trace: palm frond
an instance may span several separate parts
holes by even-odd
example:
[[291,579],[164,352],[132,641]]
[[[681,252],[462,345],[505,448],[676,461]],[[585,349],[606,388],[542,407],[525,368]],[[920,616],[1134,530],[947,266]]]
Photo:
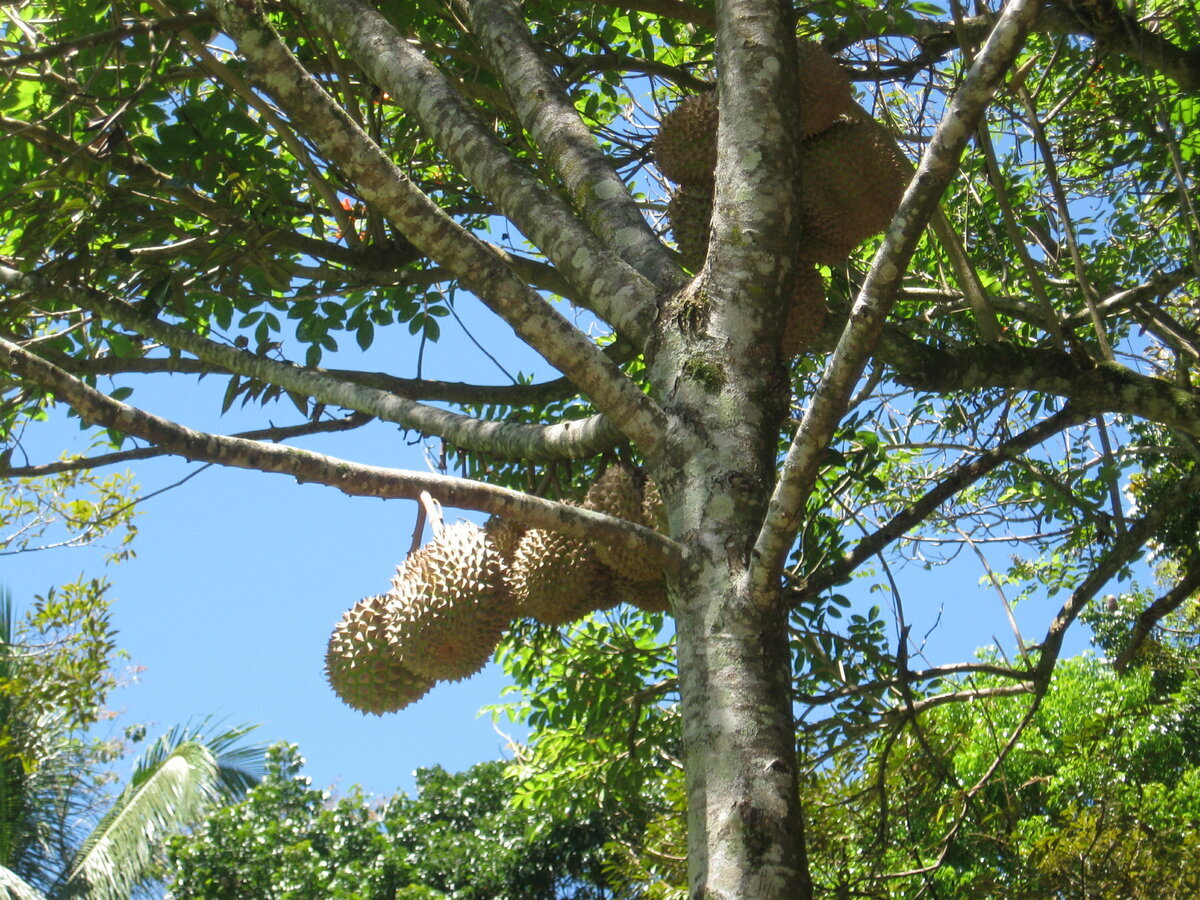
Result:
[[0,900],[46,900],[45,896],[35,889],[9,869],[0,865]]
[[129,783],[81,847],[53,896],[57,898],[85,896],[90,900],[117,900],[128,897],[150,869],[157,849],[168,835],[181,832],[198,823],[207,810],[240,797],[257,780],[263,749],[236,745],[251,728],[244,726],[209,736],[200,729],[176,727],[151,744],[138,760]]

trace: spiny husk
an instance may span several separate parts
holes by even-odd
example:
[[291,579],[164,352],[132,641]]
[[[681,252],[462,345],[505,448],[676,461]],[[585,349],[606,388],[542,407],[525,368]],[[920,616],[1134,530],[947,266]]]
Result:
[[684,100],[662,119],[658,132],[653,142],[653,153],[657,166],[664,177],[678,184],[700,186],[712,183],[716,164],[717,134],[717,101],[715,92],[707,92]]
[[365,598],[344,614],[330,637],[327,649],[325,665],[326,675],[334,691],[341,700],[354,709],[377,715],[398,711],[419,699],[432,688],[435,680],[417,675],[393,655],[386,634],[387,608],[391,598],[383,595]]
[[879,125],[871,122],[843,120],[801,145],[799,173],[799,195],[801,218],[801,255],[817,262],[831,264],[841,261],[863,240],[884,230],[891,221],[903,193],[906,178],[893,146]]
[[465,522],[445,527],[437,537],[415,552],[397,569],[388,607],[387,633],[393,654],[416,673],[438,680],[459,680],[470,676],[486,665],[513,614],[513,604],[503,585],[501,558],[485,531],[472,523]]
[[484,530],[498,555],[502,564],[506,567],[511,565],[513,556],[521,538],[527,529],[523,526],[511,520],[493,516],[487,520],[484,526]]
[[806,351],[823,331],[827,316],[825,285],[820,273],[811,263],[801,261],[798,265],[793,297],[788,309],[782,342],[782,354],[789,359]]
[[842,116],[849,114],[854,106],[852,87],[849,79],[839,64],[818,43],[807,40],[798,40],[797,47],[799,115],[797,134],[802,140],[827,130]]
[[699,270],[706,256],[709,240],[713,198],[712,185],[702,187],[683,186],[673,192],[668,203],[666,214],[683,265],[693,271]]
[[613,579],[611,590],[616,601],[629,604],[647,612],[671,612],[671,606],[665,579],[660,572],[656,579],[643,581],[634,581],[618,577]]
[[667,534],[669,526],[665,506],[657,486],[651,479],[647,478],[643,490],[643,508],[642,512],[643,518],[649,527],[661,534]]
[[522,537],[514,555],[513,565],[507,576],[511,594],[516,604],[515,615],[531,617],[546,625],[555,626],[563,625],[584,617],[591,612],[608,608],[615,604],[610,595],[607,572],[599,563],[592,548],[584,543],[556,532],[540,529],[530,529]]
[[[643,511],[643,495],[636,474],[623,465],[613,465],[608,467],[587,492],[583,506],[643,526],[648,524]],[[595,547],[595,554],[600,563],[612,570],[616,576],[636,582],[651,582],[661,578],[661,568],[640,551],[619,547],[614,547],[597,543]]]

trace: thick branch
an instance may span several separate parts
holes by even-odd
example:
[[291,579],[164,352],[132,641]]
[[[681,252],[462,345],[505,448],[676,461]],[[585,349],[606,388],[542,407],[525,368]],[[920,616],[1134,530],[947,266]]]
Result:
[[385,499],[416,499],[425,490],[446,506],[473,509],[581,538],[639,552],[667,571],[678,571],[683,551],[675,542],[644,527],[603,514],[538,498],[516,491],[459,478],[358,464],[307,450],[197,431],[116,401],[10,341],[0,338],[0,363],[2,367],[46,389],[72,406],[85,421],[117,430],[151,442],[168,453],[189,459],[294,476],[300,483],[319,483],[337,488],[347,494]]
[[[334,368],[310,367],[309,371],[341,380],[348,383],[373,387],[399,397],[420,401],[478,405],[521,406],[540,405],[577,396],[579,392],[567,378],[560,378],[534,384],[476,384],[425,379],[410,379],[379,372]],[[181,356],[126,358],[111,356],[83,359],[46,352],[41,354],[68,372],[78,375],[164,374],[234,374],[220,366],[200,360]],[[618,343],[606,346],[605,353],[618,362],[628,361],[628,345]]]
[[[491,249],[453,221],[406,177],[303,68],[273,32],[259,19],[244,12],[235,0],[210,0],[221,22],[250,61],[262,83],[329,158],[353,177],[363,193],[422,251],[456,274],[464,285],[514,328],[518,335],[579,386],[649,460],[658,456],[663,438],[664,417],[656,404],[631,381],[584,335],[512,273]],[[382,53],[385,48],[377,45],[372,52]]]
[[752,577],[757,588],[766,591],[776,582],[804,514],[805,505],[813,487],[822,452],[833,433],[880,334],[911,256],[945,189],[956,171],[961,153],[996,90],[1015,59],[1039,10],[1039,0],[1011,0],[954,96],[927,149],[878,252],[850,314],[850,319],[805,413],[783,465],[756,548]]
[[[168,451],[158,447],[145,447],[131,450],[113,452],[91,457],[77,457],[39,465],[13,466],[0,471],[0,478],[40,477],[70,471],[90,470],[132,461],[167,455]],[[277,442],[297,437],[350,430],[370,422],[372,417],[357,413],[342,418],[308,423],[295,426],[278,427],[242,432],[231,436],[248,440]]]
[[[593,310],[632,340],[642,342],[648,336],[655,309],[656,289],[617,256],[606,249],[561,200],[506,150],[500,141],[440,71],[404,39],[384,17],[360,0],[298,0],[299,7],[344,42],[350,55],[370,78],[417,118],[440,150],[553,262]],[[266,59],[247,46],[247,55]],[[222,23],[229,25],[234,20],[222,13]]]
[[461,0],[467,7],[471,25],[523,124],[561,179],[569,195],[590,226],[636,270],[646,275],[661,291],[676,287],[682,277],[677,263],[650,228],[630,192],[600,148],[533,41],[528,27],[511,0]]
[[592,455],[617,443],[617,434],[608,421],[599,417],[551,426],[538,426],[491,422],[429,406],[387,392],[218,343],[189,330],[141,315],[131,305],[94,291],[59,286],[0,265],[0,283],[7,283],[39,296],[60,297],[77,306],[91,310],[162,343],[190,353],[229,372],[270,383],[329,404],[351,409],[425,433],[440,436],[459,447],[513,459],[545,460],[578,458]]
[[1132,630],[1125,647],[1113,663],[1114,669],[1119,673],[1124,672],[1139,651],[1156,624],[1180,606],[1200,589],[1200,555],[1195,555],[1190,561],[1181,579],[1169,592],[1158,598],[1140,614]]
[[1069,399],[1075,409],[1093,414],[1122,413],[1163,424],[1200,437],[1200,392],[1182,388],[1158,378],[1142,375],[1116,363],[1095,363],[1052,348],[1027,348],[1001,345],[973,346],[948,350],[922,344],[889,327],[880,345],[878,356],[896,371],[896,381],[914,388],[939,392],[996,387],[1053,394]]

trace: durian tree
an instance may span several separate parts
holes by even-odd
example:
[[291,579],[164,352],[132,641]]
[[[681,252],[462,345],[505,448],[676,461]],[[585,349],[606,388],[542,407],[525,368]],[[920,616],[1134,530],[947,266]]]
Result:
[[[1103,588],[1152,547],[1171,560],[1169,583],[1132,613],[1121,661],[1136,657],[1165,615],[1193,599],[1200,580],[1194,504],[1200,412],[1196,299],[1200,230],[1194,198],[1200,101],[1200,29],[1195,8],[1182,0],[979,3],[727,0],[366,2],[362,0],[58,2],[7,7],[0,106],[5,203],[0,213],[0,415],[9,451],[58,403],[97,428],[113,447],[84,461],[43,464],[6,453],[9,477],[165,454],[290,476],[368,498],[424,500],[436,537],[400,564],[392,590],[354,605],[335,630],[326,664],[334,689],[365,712],[394,710],[481,664],[461,656],[508,635],[509,648],[602,608],[648,622],[670,611],[676,656],[689,892],[701,897],[788,898],[814,895],[806,848],[828,823],[802,809],[800,783],[878,732],[921,740],[923,717],[948,704],[1010,694],[1026,704],[977,780],[953,793],[942,837],[912,849],[912,873],[934,872],[1048,689],[1066,634]],[[998,591],[1066,597],[1036,640],[1016,639],[1014,657],[919,666],[921,605],[894,592],[893,568],[999,549],[1012,560],[986,569]],[[381,372],[369,348],[411,335],[413,357],[433,352],[448,299],[485,306],[562,377],[497,385],[428,381],[402,361]],[[210,434],[136,406],[129,379],[173,374],[224,380],[224,405],[261,403],[265,427],[237,435]],[[376,419],[443,442],[457,475],[386,469],[282,443],[318,433],[351,432]],[[853,576],[893,590],[890,612],[855,609],[838,588]],[[491,515],[484,529],[437,522],[446,507]],[[339,347],[352,337],[365,356],[356,368]],[[278,400],[297,407],[295,423],[279,425]]]

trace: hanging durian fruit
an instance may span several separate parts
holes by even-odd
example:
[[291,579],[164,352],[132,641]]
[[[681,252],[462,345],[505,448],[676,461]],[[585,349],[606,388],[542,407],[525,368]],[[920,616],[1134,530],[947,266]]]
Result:
[[653,141],[653,156],[662,175],[675,183],[692,186],[711,184],[715,172],[717,141],[717,101],[715,92],[707,92],[684,100],[662,119],[658,132]]
[[526,531],[525,527],[508,519],[493,516],[485,523],[484,528],[493,548],[499,556],[502,565],[505,569],[511,565],[515,551],[521,538]]
[[671,607],[665,579],[661,576],[654,580],[637,582],[619,577],[614,578],[611,589],[616,602],[629,604],[647,612],[670,612]]
[[[646,527],[647,521],[644,515],[642,491],[633,472],[623,465],[610,465],[590,487],[583,502],[583,506]],[[598,560],[610,569],[619,577],[636,583],[662,581],[663,577],[661,568],[639,551],[597,544],[595,550]]]
[[796,280],[792,300],[788,308],[781,348],[784,357],[789,358],[799,355],[810,347],[823,330],[827,316],[825,285],[820,273],[810,261],[799,260],[797,264]]
[[642,515],[648,526],[653,530],[661,534],[667,534],[669,529],[665,506],[656,484],[647,477],[643,492],[643,506]]
[[838,263],[866,238],[884,230],[890,222],[902,196],[907,180],[895,150],[880,126],[872,122],[843,120],[801,145],[799,172],[799,192],[801,219],[801,254],[808,259],[827,264]]
[[391,599],[385,595],[365,598],[343,615],[329,640],[326,657],[326,675],[334,691],[343,702],[357,710],[378,715],[399,710],[421,698],[434,685],[434,679],[420,677],[393,656],[387,637],[387,607]]
[[507,579],[516,606],[515,615],[531,617],[548,626],[563,625],[582,618],[592,612],[606,609],[615,604],[609,589],[609,576],[587,544],[556,532],[540,529],[530,529],[521,537]]
[[827,130],[842,116],[850,114],[855,105],[850,81],[841,67],[818,43],[807,40],[798,40],[797,45],[799,119],[797,127],[797,136],[802,140]]
[[701,267],[707,254],[710,224],[713,206],[712,185],[704,187],[683,186],[673,192],[667,207],[667,218],[683,264],[689,269],[695,271]]
[[410,555],[396,572],[387,609],[387,637],[393,655],[414,672],[436,680],[460,680],[478,672],[489,661],[498,642],[513,615],[513,604],[502,582],[501,559],[486,532],[472,523],[464,522],[445,527],[434,539]]

